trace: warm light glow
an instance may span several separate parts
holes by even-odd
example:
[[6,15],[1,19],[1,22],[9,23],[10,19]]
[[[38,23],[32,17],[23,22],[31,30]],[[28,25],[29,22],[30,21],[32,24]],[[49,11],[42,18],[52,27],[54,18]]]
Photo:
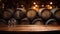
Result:
[[32,3],[35,5],[36,3],[37,2]]
[[35,7],[38,7],[38,5],[35,5]]
[[49,9],[52,9],[52,6],[50,6]]
[[38,5],[34,5],[36,6],[34,6],[30,7],[38,12],[39,8],[39,6]]
[[51,1],[50,4],[53,4]]
[[47,9],[52,9],[52,6],[48,5],[46,5]]
[[33,7],[33,9],[36,9],[36,7]]
[[44,5],[40,5],[43,7],[44,7]]

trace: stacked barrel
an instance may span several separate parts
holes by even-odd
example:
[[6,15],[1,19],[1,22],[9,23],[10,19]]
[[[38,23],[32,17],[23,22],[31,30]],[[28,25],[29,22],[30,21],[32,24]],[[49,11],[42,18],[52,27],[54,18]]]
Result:
[[0,17],[0,23],[2,24],[6,24],[6,22],[9,26],[9,24],[13,24],[13,22],[16,26],[16,24],[19,25],[30,25],[28,24],[33,25],[56,25],[60,24],[60,8],[55,8],[50,10],[46,8],[43,8],[39,9],[38,13],[37,11],[33,9],[24,10],[21,8],[17,8],[19,9],[14,9],[14,11],[11,9],[6,9],[0,12],[3,14],[0,15],[1,19]]

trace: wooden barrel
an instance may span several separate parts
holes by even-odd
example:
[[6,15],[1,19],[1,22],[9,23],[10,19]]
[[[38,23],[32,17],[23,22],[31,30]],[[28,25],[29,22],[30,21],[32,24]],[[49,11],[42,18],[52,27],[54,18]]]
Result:
[[16,19],[20,19],[24,17],[24,12],[23,14],[22,10],[16,10],[16,12],[14,14],[14,18]]
[[57,19],[60,19],[60,8],[55,8],[50,11],[53,13],[53,17]]
[[44,23],[42,19],[41,18],[37,18],[33,20],[32,23],[32,24],[39,25],[43,25]]
[[50,19],[46,21],[45,25],[58,25],[57,21],[54,19]]
[[26,10],[23,8],[17,8],[17,10],[22,10],[22,12],[26,13]]
[[51,11],[45,8],[41,8],[38,13],[38,15],[44,19],[49,19],[51,17],[52,13],[50,12]]
[[29,18],[31,18],[31,19],[36,17],[37,13],[35,10],[31,9],[29,9],[28,11],[27,9],[27,14],[25,15]]
[[3,11],[3,16],[2,14],[3,18],[4,19],[9,19],[12,15],[12,13],[13,15],[12,10],[9,10],[7,9]]
[[28,18],[25,18],[21,19],[21,25],[29,25],[30,22]]

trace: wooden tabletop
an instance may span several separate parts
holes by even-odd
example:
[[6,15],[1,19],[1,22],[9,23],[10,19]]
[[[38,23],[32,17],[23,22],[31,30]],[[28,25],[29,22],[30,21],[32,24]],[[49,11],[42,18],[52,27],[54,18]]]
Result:
[[13,27],[14,26],[9,26],[9,28],[6,24],[5,26],[0,26],[0,31],[49,31],[60,30],[60,26],[56,26],[44,25],[16,25]]

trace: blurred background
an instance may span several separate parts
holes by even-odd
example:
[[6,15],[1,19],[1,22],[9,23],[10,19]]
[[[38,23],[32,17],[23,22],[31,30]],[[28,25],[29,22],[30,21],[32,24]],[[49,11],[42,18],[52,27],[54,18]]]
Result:
[[[12,7],[16,8],[18,4],[18,6],[25,7],[27,10],[28,8],[35,7],[37,8],[39,7],[39,8],[45,7],[49,9],[56,8],[57,7],[57,8],[60,7],[60,4],[59,3],[60,1],[59,0],[56,1],[56,0],[0,0],[0,2],[2,6],[2,8],[11,8]],[[50,6],[48,7],[48,6]],[[51,7],[53,7],[51,8]],[[4,7],[3,7],[4,6]],[[49,8],[50,7],[50,8]]]
[[[54,29],[54,26],[56,26],[55,29],[57,28],[60,29],[59,27],[57,27],[57,26],[60,26],[60,0],[0,0],[0,27],[1,29],[0,30],[3,30],[4,31],[4,30],[7,30],[7,27],[6,26],[8,26],[8,30],[13,30],[14,31],[13,29],[10,29],[11,27],[13,28],[16,27],[16,29],[24,30],[25,29],[25,32],[26,30],[29,30],[30,27],[30,25],[31,27],[35,27],[35,31],[36,29],[39,30],[40,29],[40,30],[42,29],[42,30],[49,29],[50,28],[50,26],[52,27],[51,29]],[[43,26],[45,26],[46,27],[46,24],[48,27],[44,29],[42,29],[43,28]],[[37,26],[34,26],[34,25],[39,25],[38,29]],[[39,28],[42,27],[41,29]],[[20,26],[21,24],[22,26]],[[2,27],[4,27],[3,29]],[[34,30],[33,28],[32,30]],[[26,25],[28,25],[26,26]],[[42,26],[42,25],[44,25]],[[18,27],[20,27],[18,28]],[[24,28],[24,27],[26,27]],[[50,25],[50,26],[49,26]],[[17,27],[16,26],[17,26]],[[53,26],[53,27],[52,27]],[[29,28],[28,28],[29,27]],[[49,27],[49,28],[48,28]],[[30,29],[31,30],[31,29]]]
[[0,0],[0,25],[9,25],[7,26],[16,25],[35,25],[33,24],[38,25],[60,25],[60,0]]

